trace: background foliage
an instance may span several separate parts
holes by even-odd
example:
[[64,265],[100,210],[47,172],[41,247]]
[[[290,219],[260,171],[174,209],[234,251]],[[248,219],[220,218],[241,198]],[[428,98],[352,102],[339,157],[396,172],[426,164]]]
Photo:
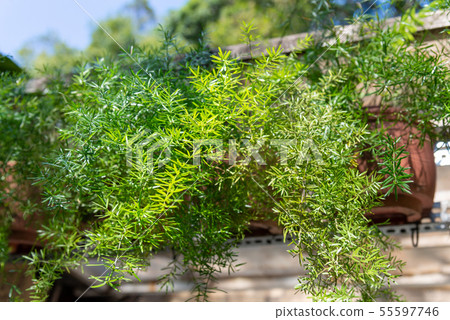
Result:
[[[250,61],[238,61],[220,49],[213,56],[203,41],[196,48],[179,47],[171,32],[164,32],[164,41],[150,52],[138,49],[109,58],[100,58],[75,69],[70,81],[64,82],[59,74],[51,74],[45,96],[24,95],[26,75],[2,74],[0,114],[1,124],[2,203],[16,202],[25,207],[17,211],[10,205],[2,207],[1,255],[3,266],[8,259],[7,233],[18,212],[40,213],[39,241],[43,246],[34,250],[26,257],[33,280],[33,299],[45,300],[54,281],[70,269],[94,261],[106,268],[106,272],[93,278],[95,286],[109,285],[116,288],[137,270],[148,266],[153,255],[168,248],[174,251],[174,259],[161,283],[169,288],[177,277],[189,273],[194,280],[193,297],[203,301],[214,288],[215,273],[236,268],[234,246],[246,233],[250,220],[275,219],[292,238],[292,253],[309,274],[299,278],[298,289],[321,301],[398,299],[389,288],[403,264],[390,254],[395,245],[365,217],[383,197],[383,189],[408,192],[407,178],[397,156],[403,152],[385,132],[368,130],[362,99],[377,94],[385,105],[398,105],[404,108],[404,117],[399,120],[419,125],[422,134],[417,138],[436,137],[436,122],[448,123],[449,89],[449,71],[443,51],[431,53],[418,41],[411,42],[416,11],[410,10],[398,24],[386,29],[376,17],[368,16],[362,27],[372,32],[372,38],[356,43],[336,42],[330,46],[322,46],[333,35],[332,29],[325,29],[322,35],[299,44],[304,54],[281,55],[281,48],[272,48]],[[20,188],[31,180],[42,190],[42,199],[30,203],[11,187],[8,176],[14,177]],[[359,172],[356,161],[362,152],[371,152],[381,165],[373,172]],[[214,144],[204,143],[200,164],[194,163],[196,141],[206,141],[222,140],[224,154],[217,153]],[[281,150],[274,147],[273,141],[291,141],[286,149],[286,164],[279,161]],[[396,168],[390,175],[402,178],[382,183],[386,168]],[[254,145],[260,145],[265,164],[255,161]],[[248,23],[241,38],[250,39],[253,26]],[[330,3],[322,3],[321,20],[331,7]],[[238,156],[230,166],[234,148]],[[324,63],[314,63],[319,55]],[[13,160],[15,169],[7,168]]]
[[[324,0],[315,0],[311,1],[301,0],[190,0],[182,8],[173,11],[160,22],[170,33],[176,34],[179,47],[188,46],[197,48],[206,41],[211,48],[241,43],[241,29],[242,22],[253,25],[258,31],[258,35],[264,39],[320,29],[331,26],[348,24],[353,18],[365,13],[371,15],[378,15],[385,18],[400,15],[413,8],[417,10],[427,5],[428,1],[416,0],[392,0],[374,5],[373,1],[338,0],[334,1]],[[35,73],[43,72],[43,68],[60,70],[71,73],[80,63],[91,61],[103,56],[115,57],[122,49],[97,26],[92,33],[89,46],[81,51],[72,48],[56,35],[50,33],[26,43],[19,52],[20,60]],[[164,39],[156,22],[155,15],[147,0],[132,0],[118,14],[99,22],[103,28],[114,37],[121,46],[127,50],[134,45],[147,48],[159,47],[159,42]],[[436,6],[445,7],[445,0],[442,4],[434,2]]]

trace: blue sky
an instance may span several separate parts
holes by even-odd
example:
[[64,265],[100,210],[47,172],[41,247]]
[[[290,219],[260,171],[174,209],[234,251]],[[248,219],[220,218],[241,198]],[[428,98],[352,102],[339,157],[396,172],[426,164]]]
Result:
[[[17,51],[26,43],[32,41],[40,36],[48,34],[51,32],[56,34],[70,46],[75,48],[82,49],[89,45],[91,31],[95,28],[95,24],[77,5],[73,0],[0,0],[0,53],[12,56],[17,61]],[[97,20],[101,20],[119,13],[132,0],[76,0]],[[149,3],[155,12],[159,20],[172,9],[177,9],[183,6],[188,0],[150,0]]]

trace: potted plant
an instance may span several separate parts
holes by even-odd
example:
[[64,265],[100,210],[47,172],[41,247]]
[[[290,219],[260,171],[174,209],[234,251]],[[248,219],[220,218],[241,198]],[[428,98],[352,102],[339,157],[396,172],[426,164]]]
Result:
[[[300,278],[297,288],[319,300],[349,301],[354,300],[396,299],[388,288],[403,264],[389,253],[396,246],[366,216],[383,198],[383,190],[408,191],[408,180],[398,179],[407,173],[398,156],[404,151],[385,135],[368,128],[368,119],[361,102],[366,95],[358,85],[363,81],[385,99],[410,111],[406,124],[418,123],[422,141],[434,131],[428,119],[448,116],[441,110],[448,100],[449,67],[417,51],[410,55],[401,49],[408,44],[397,42],[403,37],[395,30],[376,30],[373,38],[362,41],[358,46],[336,43],[327,52],[322,46],[311,46],[302,58],[284,55],[281,49],[272,49],[250,63],[232,59],[230,53],[220,50],[208,60],[194,58],[198,54],[204,58],[204,50],[189,52],[185,60],[173,60],[174,39],[166,38],[160,51],[149,54],[135,50],[132,54],[138,65],[131,65],[126,55],[114,61],[101,60],[81,68],[67,88],[57,87],[65,99],[57,103],[64,107],[60,146],[39,168],[37,181],[47,207],[42,213],[43,224],[39,231],[39,238],[45,241],[45,247],[28,255],[35,299],[45,299],[52,284],[66,270],[84,264],[88,258],[97,259],[106,271],[93,277],[92,287],[107,285],[117,288],[127,276],[149,265],[151,256],[168,247],[174,251],[174,260],[161,284],[170,285],[174,278],[185,273],[192,273],[194,298],[206,299],[213,286],[216,272],[226,268],[233,271],[236,259],[233,247],[245,234],[251,221],[265,219],[275,220],[292,239],[292,254],[297,256],[309,275]],[[371,172],[358,170],[358,160],[364,151],[382,160],[383,166]],[[326,72],[307,59],[318,51],[324,53]],[[330,54],[338,51],[346,52],[344,63]],[[431,77],[422,76],[430,69],[435,70]],[[301,76],[304,80],[301,87],[294,85]],[[424,90],[424,81],[436,90]],[[391,38],[392,46],[379,46]],[[402,98],[414,103],[397,104]],[[413,89],[416,95],[401,95]],[[379,72],[392,67],[391,74]],[[410,63],[417,63],[417,69],[409,68]],[[383,179],[386,173],[395,180]],[[410,75],[399,74],[395,67]]]

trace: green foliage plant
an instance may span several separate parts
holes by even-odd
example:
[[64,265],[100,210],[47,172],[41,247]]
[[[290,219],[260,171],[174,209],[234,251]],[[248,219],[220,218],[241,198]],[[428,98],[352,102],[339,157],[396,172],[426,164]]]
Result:
[[[356,43],[337,42],[327,47],[316,39],[300,55],[283,55],[281,48],[273,48],[247,62],[231,58],[230,52],[219,50],[211,56],[205,46],[182,55],[168,32],[160,49],[149,54],[138,49],[112,60],[101,59],[83,66],[66,86],[55,84],[44,98],[25,98],[15,93],[14,78],[3,78],[10,85],[1,94],[11,98],[1,101],[2,124],[28,144],[34,137],[52,137],[51,122],[42,122],[43,130],[31,135],[37,117],[50,108],[63,113],[50,113],[60,137],[31,150],[37,154],[29,158],[29,150],[5,143],[0,164],[14,159],[24,168],[26,159],[34,160],[33,173],[24,172],[20,177],[31,179],[43,190],[39,239],[44,245],[27,256],[33,283],[32,291],[34,300],[45,300],[54,281],[71,269],[91,264],[104,266],[106,272],[92,277],[94,287],[107,285],[119,290],[122,283],[150,264],[155,253],[170,249],[175,255],[160,283],[169,289],[177,277],[188,273],[193,278],[193,299],[206,300],[215,289],[216,274],[224,270],[233,271],[237,268],[235,246],[245,235],[251,220],[276,220],[293,242],[291,252],[308,274],[299,278],[297,288],[317,301],[370,301],[399,299],[390,288],[404,264],[391,254],[397,245],[370,222],[370,210],[379,204],[387,192],[408,192],[408,177],[399,163],[405,152],[384,130],[368,130],[368,117],[362,103],[365,96],[380,95],[386,105],[400,105],[406,112],[401,120],[420,127],[422,134],[417,139],[436,138],[435,121],[448,122],[449,70],[441,53],[431,54],[419,43],[412,43],[398,25],[386,30],[377,19],[363,23],[373,32],[373,37]],[[360,172],[357,161],[363,152],[371,152],[380,163],[373,172]],[[14,105],[20,105],[27,112],[13,113]],[[322,55],[324,63],[316,64],[313,58]],[[382,181],[386,174],[393,179]],[[252,32],[251,24],[243,28]]]

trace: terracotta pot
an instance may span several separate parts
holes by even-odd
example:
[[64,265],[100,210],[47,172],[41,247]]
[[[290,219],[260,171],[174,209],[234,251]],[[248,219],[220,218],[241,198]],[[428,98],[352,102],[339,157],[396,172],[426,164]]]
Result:
[[[400,192],[396,200],[393,193],[383,201],[384,206],[375,208],[372,211],[373,215],[369,214],[368,217],[376,223],[384,222],[388,220],[392,224],[401,224],[419,222],[422,218],[430,215],[433,204],[433,199],[435,191],[436,177],[436,169],[432,145],[430,140],[426,139],[424,145],[420,147],[417,137],[420,133],[418,129],[410,126],[407,123],[400,121],[401,109],[392,107],[382,108],[379,106],[370,106],[366,108],[369,115],[368,121],[370,127],[373,131],[379,129],[380,124],[377,123],[377,119],[382,118],[384,127],[390,135],[396,138],[400,137],[400,144],[406,146],[406,151],[410,153],[407,158],[403,159],[400,164],[404,167],[409,167],[406,173],[412,173],[413,177],[411,178],[414,182],[410,184],[411,194]],[[374,169],[374,163],[370,164],[369,159],[364,157],[359,163],[359,169],[362,171]]]
[[26,224],[22,216],[18,214],[14,220],[11,227],[11,232],[9,238],[9,242],[10,250],[12,254],[24,254],[29,252],[33,247],[40,246],[37,242],[37,234],[36,230],[32,227]]
[[[34,213],[33,216],[25,221],[18,202],[13,199],[7,198],[0,205],[0,215],[4,215],[6,210],[10,210],[13,215],[13,220],[11,226],[11,231],[9,237],[10,254],[21,254],[28,253],[33,246],[40,245],[36,242],[37,236],[36,228],[39,226],[40,220],[38,217],[38,213]],[[2,174],[6,175],[5,183],[6,191],[13,190],[16,196],[20,199],[28,199],[35,203],[39,203],[41,201],[40,196],[40,191],[29,183],[18,185],[14,180],[14,167],[16,163],[13,161],[9,161],[6,167],[6,172],[0,172]]]
[[255,237],[256,236],[277,235],[282,235],[283,233],[283,228],[279,226],[277,222],[273,220],[260,220],[256,221],[251,221],[249,226],[249,230],[246,234],[246,236],[251,236]]

